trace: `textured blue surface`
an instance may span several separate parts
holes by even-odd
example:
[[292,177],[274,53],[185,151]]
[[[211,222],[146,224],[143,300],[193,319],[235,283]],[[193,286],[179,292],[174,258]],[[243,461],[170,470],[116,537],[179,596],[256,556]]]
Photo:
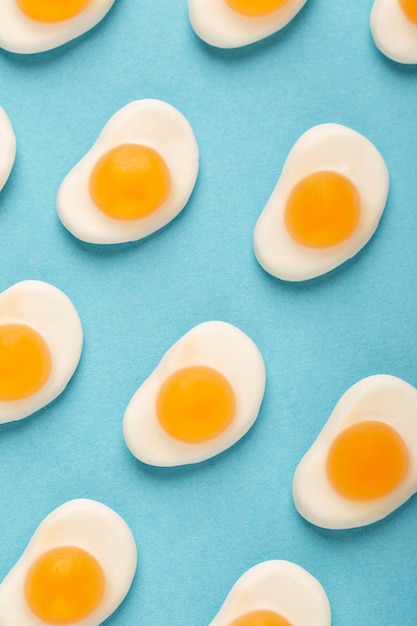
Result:
[[[281,33],[242,50],[220,51],[203,44],[189,27],[186,0],[118,0],[108,16],[94,31],[62,49],[32,58],[0,53],[0,101],[14,124],[18,148],[14,172],[0,196],[0,289],[27,278],[45,280],[64,290],[77,306],[86,334],[81,364],[66,391],[55,402],[29,419],[0,428],[0,580],[15,563],[38,523],[55,507],[73,497],[91,497],[110,505],[125,517],[137,539],[140,563],[130,594],[106,626],[208,626],[233,583],[248,568],[265,559],[284,558],[304,566],[322,582],[331,601],[334,626],[415,626],[417,622],[416,498],[377,525],[356,531],[332,532],[313,528],[296,514],[291,500],[291,481],[296,465],[317,434],[341,394],[362,376],[389,372],[417,385],[417,202],[416,151],[417,69],[389,62],[374,47],[368,27],[371,1],[310,0],[295,20]],[[276,181],[288,151],[299,135],[314,124],[331,121],[345,124],[365,134],[383,154],[391,174],[390,197],[379,229],[361,254],[334,273],[310,284],[288,285],[268,276],[257,264],[252,249],[253,227]],[[245,438],[224,454],[198,466],[166,470],[143,466],[130,455],[121,436],[121,420],[129,399],[169,346],[196,323],[217,318],[236,324],[253,338],[266,358],[267,388],[259,419]],[[192,124],[202,153],[199,178],[189,205],[173,223],[144,242],[108,248],[82,244],[66,232],[55,215],[55,196],[62,178],[92,144],[107,119],[129,100],[156,97],[175,105]]]

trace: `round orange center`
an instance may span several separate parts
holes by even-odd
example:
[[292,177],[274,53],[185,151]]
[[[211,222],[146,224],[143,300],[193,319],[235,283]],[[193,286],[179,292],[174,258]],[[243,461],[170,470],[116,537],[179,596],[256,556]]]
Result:
[[292,626],[288,620],[276,613],[268,610],[256,610],[241,616],[233,621],[229,626]]
[[230,424],[234,418],[236,406],[235,397],[232,387],[225,377],[217,371],[211,368],[203,366],[190,366],[174,372],[162,385],[157,398],[156,409],[159,422],[164,430],[171,436],[180,441],[188,443],[200,443],[213,439],[222,433]]
[[8,324],[0,326],[0,401],[12,401],[19,400],[29,397],[39,391],[46,382],[51,372],[51,358],[48,346],[42,336],[36,331],[30,327],[22,324]]
[[90,4],[92,0],[15,0],[21,11],[30,19],[40,22],[49,23],[55,23],[67,20],[77,16]]
[[304,246],[314,248],[325,248],[339,244],[346,240],[353,234],[359,223],[361,207],[360,197],[356,188],[349,179],[333,171],[317,171],[298,182],[289,195],[285,209],[284,218],[287,229],[292,238],[298,243]]
[[413,24],[417,25],[417,4],[416,0],[399,0],[399,4],[402,10],[405,15]]
[[160,155],[153,148],[135,144],[123,144],[109,151],[98,160],[91,174],[89,184],[90,195],[98,208],[109,217],[120,220],[132,220],[146,217],[156,211],[161,206],[168,196],[171,186],[170,175],[167,165]]
[[101,566],[91,554],[77,547],[64,546],[50,550],[41,556],[32,564],[25,579],[24,592],[26,601],[31,611],[41,620],[47,624],[58,625],[72,624],[90,616],[98,606],[103,598],[105,587],[105,578]]
[[272,13],[280,9],[289,3],[291,0],[225,0],[226,4],[237,13],[249,17],[261,17]]
[[350,500],[361,501],[372,500],[383,497],[392,492],[398,487],[406,475],[409,463],[408,452],[406,445],[399,433],[390,426],[382,422],[376,421],[363,421],[355,424],[342,431],[331,445],[327,459],[326,468],[328,478],[333,488],[342,496]]

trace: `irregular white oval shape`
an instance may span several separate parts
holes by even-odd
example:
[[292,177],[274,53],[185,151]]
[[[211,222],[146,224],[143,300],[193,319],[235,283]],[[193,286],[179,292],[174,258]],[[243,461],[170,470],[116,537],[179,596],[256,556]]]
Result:
[[[348,389],[340,399],[317,438],[300,462],[294,475],[293,484],[293,496],[295,505],[298,511],[306,520],[320,527],[337,530],[358,527],[370,524],[384,518],[408,500],[417,490],[417,389],[399,378],[388,375],[374,375],[361,380]],[[325,468],[329,447],[339,433],[354,424],[365,420],[376,420],[392,426],[402,437],[408,449],[409,457],[409,469],[402,483],[390,494],[372,501],[361,502],[345,499],[334,490],[328,481]]]
[[0,401],[0,423],[18,420],[24,418],[50,403],[64,390],[75,371],[80,359],[83,341],[83,332],[81,322],[75,307],[67,296],[59,289],[45,282],[33,280],[27,280],[15,284],[0,294],[0,325],[11,324],[24,324],[32,328],[40,334],[49,348],[51,359],[51,371],[48,380],[36,393],[25,399],[10,401]]
[[[209,321],[194,327],[174,344],[165,354],[153,372],[138,389],[129,403],[124,416],[123,425],[123,433],[127,446],[135,457],[147,464],[161,466],[175,466],[196,463],[212,457],[227,449],[239,440],[252,426],[258,415],[265,389],[265,367],[262,356],[254,342],[244,333],[233,325],[219,321]],[[178,441],[171,437],[159,424],[156,413],[156,401],[161,385],[173,373],[179,369],[195,365],[200,365],[213,368],[225,376],[234,391],[236,400],[236,414],[230,426],[216,438],[203,443],[191,444]]]
[[372,36],[377,47],[385,56],[397,62],[404,64],[417,64],[417,25],[413,24],[406,16],[399,5],[398,0],[375,0],[371,13],[370,20],[370,25]]
[[1,0],[0,9],[0,47],[10,52],[21,54],[30,54],[47,51],[58,47],[76,38],[91,29],[103,19],[113,5],[115,0],[93,0],[78,16],[58,23],[42,23],[28,18],[19,8],[14,0]]
[[285,618],[294,626],[331,626],[331,608],[326,594],[320,582],[303,568],[291,562],[280,560],[271,560],[260,563],[248,570],[239,578],[230,591],[218,614],[209,626],[230,626],[233,620],[252,611],[263,609],[273,611]]
[[77,626],[98,626],[118,608],[129,590],[136,570],[137,558],[137,551],[134,538],[127,524],[114,510],[99,502],[86,499],[76,499],[67,502],[53,511],[41,522],[20,558],[0,585],[0,613],[2,626],[41,626],[46,624],[34,615],[27,605],[24,595],[24,581],[29,568],[36,559],[49,550],[64,546],[78,547],[92,555],[102,567],[106,581],[104,597],[93,613],[87,618],[76,622]]
[[[381,155],[372,143],[358,132],[339,124],[327,123],[311,128],[301,136],[291,149],[285,162],[279,179],[270,197],[257,222],[254,233],[254,249],[257,260],[266,271],[276,277],[288,281],[303,281],[325,274],[354,256],[370,239],[376,230],[387,200],[389,185],[389,175],[387,167]],[[297,243],[290,235],[284,223],[285,206],[289,195],[296,184],[311,173],[324,170],[333,170],[351,180],[360,194],[362,206],[359,224],[352,236],[340,244],[321,249],[308,248]]]
[[16,140],[12,125],[9,118],[3,108],[0,106],[0,192],[7,181],[12,169],[14,163],[16,151]]
[[[115,113],[106,124],[95,144],[62,181],[57,198],[57,209],[58,215],[64,226],[78,239],[94,244],[110,244],[134,241],[150,235],[167,224],[177,216],[186,205],[195,185],[199,167],[199,150],[192,128],[184,116],[174,107],[162,101],[153,99],[145,99],[132,102]],[[148,146],[154,149],[161,155],[168,167],[171,177],[171,190],[163,205],[151,215],[140,219],[124,221],[113,219],[105,215],[94,203],[89,192],[89,177],[98,159],[108,151],[124,143],[134,143]]]
[[201,39],[210,45],[221,48],[238,48],[256,42],[269,36],[285,27],[303,7],[307,0],[289,0],[288,4],[270,15],[255,18],[243,16],[229,7],[224,0],[189,0],[188,4],[189,10],[189,17],[192,28]]

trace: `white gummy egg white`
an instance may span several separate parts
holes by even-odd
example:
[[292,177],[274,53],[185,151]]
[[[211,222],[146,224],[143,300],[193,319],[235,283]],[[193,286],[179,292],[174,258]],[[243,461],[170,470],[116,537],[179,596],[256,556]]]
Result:
[[[184,116],[174,107],[162,101],[153,99],[144,99],[129,103],[113,115],[103,129],[95,144],[63,180],[57,196],[57,209],[58,215],[64,226],[77,238],[90,243],[103,244],[110,244],[134,241],[147,236],[163,227],[178,215],[187,203],[195,185],[199,167],[199,150],[192,128]],[[152,148],[162,157],[169,170],[171,182],[169,193],[162,205],[153,213],[139,219],[120,220],[110,217],[100,210],[93,201],[89,189],[89,182],[92,171],[98,160],[110,150],[124,144],[137,144]]]
[[10,174],[14,163],[16,151],[16,141],[13,129],[10,121],[6,113],[2,107],[0,107],[0,191],[4,186]]
[[[36,20],[23,11],[16,0],[0,0],[0,47],[11,52],[21,54],[31,54],[46,51],[60,46],[76,38],[91,29],[103,19],[112,6],[115,0],[86,0],[81,10],[68,19],[57,21],[40,21],[38,14]],[[54,2],[42,0],[33,0],[29,3],[35,8],[45,6],[48,15],[50,6],[53,10]],[[65,3],[55,0],[55,5],[65,7]]]
[[[348,389],[338,402],[324,427],[297,467],[293,482],[293,494],[295,506],[301,515],[310,522],[321,527],[331,529],[342,529],[358,527],[370,524],[384,518],[408,500],[417,490],[417,389],[399,378],[388,375],[375,375],[363,379]],[[380,422],[393,428],[398,433],[405,444],[408,452],[408,470],[393,491],[377,498],[354,500],[341,495],[330,483],[326,467],[329,450],[336,437],[347,428],[365,421]],[[386,462],[386,466],[391,468],[391,463]]]
[[407,0],[406,4],[413,10],[414,21],[410,19],[400,5],[400,0],[375,0],[371,13],[370,23],[372,36],[376,45],[381,52],[389,58],[397,62],[405,64],[417,64],[417,14],[416,7],[412,8],[413,2],[415,6],[415,0]]
[[[35,561],[46,553],[57,548],[68,547],[78,548],[86,552],[98,562],[104,574],[104,592],[100,602],[88,616],[73,622],[69,621],[52,622],[80,626],[97,626],[118,608],[129,590],[136,570],[137,552],[134,538],[125,521],[113,510],[107,506],[96,501],[85,499],[77,499],[66,502],[53,511],[41,522],[20,558],[0,585],[0,613],[2,626],[44,626],[49,623],[37,617],[27,603],[25,591],[25,581],[29,570]],[[51,605],[54,599],[51,592]]]
[[[250,428],[257,417],[263,397],[265,385],[265,368],[262,356],[254,342],[244,333],[233,325],[219,321],[209,321],[194,327],[170,348],[152,373],[139,388],[131,399],[124,416],[123,431],[126,444],[134,456],[147,464],[161,466],[175,466],[199,462],[212,457],[227,449],[240,439]],[[173,437],[161,426],[156,413],[156,403],[161,386],[175,372],[193,366],[201,366],[211,368],[220,373],[228,382],[234,393],[236,403],[234,416],[226,429],[215,437],[205,441],[196,443],[185,442]]]
[[280,560],[270,560],[258,564],[245,572],[233,586],[219,612],[209,626],[234,626],[236,620],[236,626],[264,623],[260,621],[241,621],[245,615],[262,610],[270,611],[287,620],[290,626],[331,626],[331,610],[327,596],[322,586],[315,577],[301,567],[291,562]]
[[[254,233],[254,249],[257,260],[264,269],[275,277],[289,281],[302,281],[322,275],[337,267],[352,257],[369,241],[376,229],[386,204],[389,186],[389,174],[382,156],[371,142],[361,134],[345,126],[332,123],[325,123],[311,128],[300,137],[291,150],[284,164],[280,177],[270,197],[257,222]],[[289,232],[285,223],[285,211],[288,198],[295,186],[309,175],[322,171],[330,171],[340,175],[349,180],[355,187],[359,195],[361,206],[359,220],[355,230],[346,240],[331,246],[319,248],[308,247],[297,242]]]
[[[79,362],[83,340],[83,332],[80,319],[74,306],[68,297],[59,289],[45,282],[33,280],[27,280],[15,284],[0,294],[0,369],[2,373],[0,384],[0,423],[18,420],[28,416],[48,404],[62,392],[71,378]],[[26,397],[19,397],[9,388],[21,385],[18,380],[24,363],[18,361],[19,357],[29,365],[33,353],[26,350],[23,336],[20,340],[21,349],[15,335],[15,325],[24,330],[28,328],[40,336],[46,345],[49,356],[50,370],[48,376],[40,388]],[[6,348],[13,341],[20,353],[20,357]],[[5,383],[6,377],[11,383]]]
[[[225,0],[189,0],[189,16],[192,27],[198,36],[207,43],[213,46],[221,48],[234,48],[244,46],[266,38],[286,26],[302,8],[307,0],[289,0],[275,11],[264,15],[252,17],[238,12],[232,8]],[[255,8],[257,3],[253,1]]]

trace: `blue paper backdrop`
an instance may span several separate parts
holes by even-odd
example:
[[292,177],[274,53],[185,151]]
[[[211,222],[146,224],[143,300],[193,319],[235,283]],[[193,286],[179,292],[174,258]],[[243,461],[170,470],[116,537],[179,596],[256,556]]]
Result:
[[[64,394],[30,419],[0,427],[0,580],[13,566],[39,522],[55,507],[74,497],[91,497],[112,506],[126,519],[136,536],[139,554],[138,572],[126,601],[106,623],[110,626],[208,626],[231,586],[245,570],[264,559],[279,558],[295,561],[320,579],[331,601],[334,626],[415,626],[417,622],[417,502],[414,498],[384,521],[364,529],[334,533],[312,527],[296,514],[290,494],[294,467],[315,438],[342,392],[362,377],[377,373],[391,373],[417,385],[417,195],[416,152],[417,68],[396,65],[376,51],[368,29],[372,0],[311,0],[287,29],[263,42],[233,52],[213,49],[199,41],[189,26],[186,0],[117,0],[108,17],[92,32],[60,50],[30,58],[0,52],[0,101],[14,124],[18,149],[14,171],[0,198],[0,289],[27,278],[45,280],[66,291],[77,307],[86,333],[81,364]],[[252,248],[252,231],[293,143],[309,126],[331,121],[345,124],[365,134],[384,155],[391,175],[390,197],[379,229],[367,247],[352,261],[329,276],[309,284],[285,284],[267,275],[256,262]],[[131,396],[173,342],[198,322],[218,318],[237,325],[254,339],[265,357],[268,384],[259,419],[247,436],[230,450],[198,466],[165,470],[143,466],[130,455],[121,436],[122,415]],[[62,178],[90,147],[110,115],[133,99],[161,98],[179,108],[193,126],[201,151],[201,168],[196,188],[185,211],[165,229],[143,242],[107,248],[80,243],[65,231],[55,214],[55,196]]]

